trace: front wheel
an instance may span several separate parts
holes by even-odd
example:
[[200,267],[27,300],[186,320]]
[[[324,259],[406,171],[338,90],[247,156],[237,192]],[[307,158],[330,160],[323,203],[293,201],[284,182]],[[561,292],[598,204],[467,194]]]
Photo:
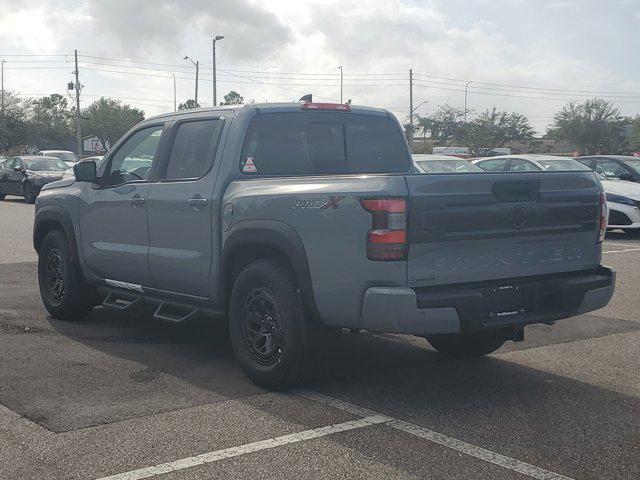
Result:
[[467,334],[447,334],[431,335],[426,337],[429,343],[442,355],[454,357],[475,357],[489,354],[499,349],[505,342],[507,338],[503,332],[498,331],[496,332],[483,332]]
[[25,202],[31,204],[35,203],[38,193],[34,185],[26,181],[23,185],[23,195]]
[[71,320],[81,320],[94,308],[91,302],[93,292],[82,276],[78,265],[74,262],[67,238],[60,230],[52,230],[45,236],[39,249],[38,268],[38,278],[41,297],[46,310],[56,319]]
[[299,300],[295,279],[289,267],[281,261],[267,258],[254,261],[241,271],[234,283],[229,303],[229,329],[232,345],[237,359],[245,374],[257,384],[268,388],[281,389],[293,385],[298,379],[303,367],[303,351],[305,316]]

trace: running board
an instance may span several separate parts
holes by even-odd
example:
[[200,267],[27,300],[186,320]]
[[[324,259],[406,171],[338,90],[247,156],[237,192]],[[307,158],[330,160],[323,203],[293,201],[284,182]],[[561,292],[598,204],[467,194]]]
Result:
[[171,323],[184,323],[193,319],[200,313],[200,309],[182,305],[165,302],[161,302],[153,316],[153,319]]
[[136,295],[132,293],[126,293],[122,292],[110,291],[102,304],[105,307],[121,311],[130,310],[142,305],[144,300],[142,296]]

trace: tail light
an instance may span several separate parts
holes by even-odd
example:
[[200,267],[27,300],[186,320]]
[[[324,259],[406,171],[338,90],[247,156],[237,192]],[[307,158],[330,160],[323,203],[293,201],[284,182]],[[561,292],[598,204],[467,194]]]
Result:
[[602,191],[600,192],[599,211],[599,228],[598,243],[602,243],[604,240],[606,232],[608,218],[608,212],[605,193]]
[[408,249],[407,226],[407,199],[395,198],[376,198],[360,200],[362,207],[372,215],[372,227],[367,234],[367,256],[368,260],[385,261],[397,261],[406,259]]

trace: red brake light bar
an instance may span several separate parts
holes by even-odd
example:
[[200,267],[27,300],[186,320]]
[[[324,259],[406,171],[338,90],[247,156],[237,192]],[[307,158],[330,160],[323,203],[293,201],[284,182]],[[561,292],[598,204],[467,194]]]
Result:
[[305,102],[300,105],[303,110],[322,110],[345,111],[350,112],[351,110],[350,105],[346,104],[326,103],[321,103]]

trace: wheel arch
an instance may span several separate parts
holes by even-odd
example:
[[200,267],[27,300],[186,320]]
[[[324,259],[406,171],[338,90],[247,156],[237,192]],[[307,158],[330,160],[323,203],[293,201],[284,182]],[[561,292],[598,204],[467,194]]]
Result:
[[234,225],[228,233],[222,251],[221,262],[220,289],[218,298],[224,301],[226,306],[235,278],[246,265],[260,258],[273,257],[280,258],[290,266],[295,278],[305,310],[315,320],[319,320],[319,315],[313,292],[311,276],[305,249],[302,241],[294,229],[283,222],[265,220],[263,221],[245,221]]
[[34,219],[33,240],[34,249],[39,252],[43,240],[47,233],[55,229],[61,230],[65,235],[69,242],[70,249],[75,258],[78,259],[78,253],[74,227],[70,216],[63,208],[56,206],[51,205],[40,208],[37,212]]

